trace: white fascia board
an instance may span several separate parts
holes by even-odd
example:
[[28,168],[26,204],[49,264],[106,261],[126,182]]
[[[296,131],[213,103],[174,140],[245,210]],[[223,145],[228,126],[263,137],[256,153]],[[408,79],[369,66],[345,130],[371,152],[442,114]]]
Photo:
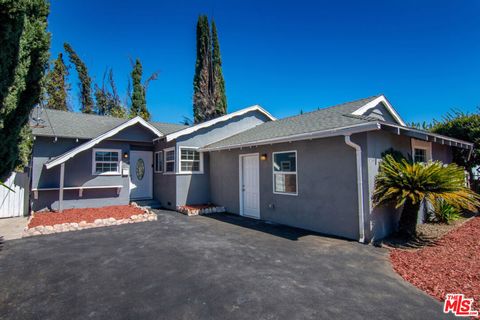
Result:
[[277,119],[270,114],[270,113],[258,105],[253,105],[253,106],[239,110],[235,112],[204,122],[170,134],[165,137],[167,142],[171,141],[181,136],[190,134],[199,130],[203,128],[209,127],[217,123],[228,120],[255,110],[261,112],[271,120],[274,121]]
[[146,128],[152,131],[157,136],[161,137],[164,135],[152,125],[140,117],[138,116],[125,122],[105,133],[93,139],[88,141],[73,149],[63,154],[51,161],[46,163],[45,166],[48,170],[49,169],[56,166],[66,161],[81,152],[89,149],[96,145],[102,141],[115,135],[126,128],[127,128],[136,124],[140,124]]
[[406,126],[405,122],[402,120],[400,116],[389,102],[384,95],[382,95],[377,98],[366,104],[352,113],[354,115],[363,115],[364,113],[378,105],[379,103],[383,103],[386,108],[390,113],[395,120],[402,126]]
[[459,144],[468,146],[470,148],[465,148],[468,149],[472,149],[474,145],[473,143],[462,140],[457,139],[442,135],[428,132],[409,127],[396,125],[391,123],[381,122],[380,121],[381,126],[391,127],[406,131],[414,132],[420,134],[438,139],[437,141],[432,141],[438,143],[439,141],[438,140],[450,141]]
[[288,142],[316,139],[329,137],[346,135],[369,131],[380,130],[380,123],[376,122],[369,122],[356,125],[320,131],[311,132],[282,137],[267,139],[241,144],[230,145],[216,148],[201,148],[199,151],[205,152],[210,151],[216,151],[225,150],[248,147]]

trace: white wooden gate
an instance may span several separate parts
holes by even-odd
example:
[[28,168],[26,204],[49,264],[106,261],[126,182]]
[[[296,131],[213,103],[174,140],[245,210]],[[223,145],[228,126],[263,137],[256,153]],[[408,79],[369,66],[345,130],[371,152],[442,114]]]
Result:
[[28,205],[28,199],[29,181],[27,173],[16,173],[14,172],[4,183],[10,188],[15,192],[13,192],[4,187],[0,186],[0,218],[17,217],[27,215]]

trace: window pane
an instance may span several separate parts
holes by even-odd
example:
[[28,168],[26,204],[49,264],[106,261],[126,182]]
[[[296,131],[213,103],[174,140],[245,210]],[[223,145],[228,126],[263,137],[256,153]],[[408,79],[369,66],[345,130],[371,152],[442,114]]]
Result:
[[288,193],[296,193],[297,189],[296,180],[296,174],[280,174],[276,173],[278,174],[274,174],[274,188],[275,192]]
[[163,161],[162,161],[163,156],[163,152],[158,152],[156,153],[155,154],[155,171],[159,172],[162,171]]
[[171,151],[167,151],[166,154],[166,159],[167,161],[171,161],[172,159],[172,162],[175,158],[175,151],[173,150],[169,150]]
[[283,153],[278,153],[274,154],[274,171],[279,172],[279,171],[284,172],[296,172],[296,156],[295,152],[287,152]]
[[196,172],[200,171],[200,162],[198,161],[182,161],[181,164],[181,171],[187,171]]
[[166,162],[166,171],[169,172],[173,172],[174,170],[174,162]]
[[415,162],[426,162],[426,150],[424,149],[414,149],[414,158]]

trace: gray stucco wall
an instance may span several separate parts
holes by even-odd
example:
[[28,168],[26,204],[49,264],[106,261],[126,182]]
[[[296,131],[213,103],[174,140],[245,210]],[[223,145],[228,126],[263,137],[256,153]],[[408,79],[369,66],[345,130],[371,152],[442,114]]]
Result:
[[[84,190],[82,198],[77,190],[64,190],[64,208],[89,207],[98,207],[110,205],[124,205],[129,203],[129,180],[128,175],[124,177],[120,175],[108,176],[92,175],[92,148],[80,153],[65,163],[65,170],[64,187],[120,185],[123,186],[119,195],[117,195],[117,189],[102,189]],[[48,170],[43,166],[50,158],[60,155],[78,145],[73,139],[58,139],[56,143],[53,143],[53,139],[37,137],[34,145],[33,154],[33,161],[32,188],[59,188],[60,166],[55,167]],[[59,193],[58,191],[38,191],[38,199],[32,199],[32,209],[35,211],[46,209],[57,210]],[[122,154],[129,151],[129,143],[113,141],[104,141],[95,148],[122,149]],[[129,167],[128,159],[122,159],[122,165],[125,169]]]
[[172,174],[156,173],[154,180],[155,198],[166,208],[173,209],[177,206],[185,205],[206,204],[211,202],[210,189],[210,161],[208,152],[203,154],[203,173],[193,174],[184,174],[178,173],[179,169],[179,151],[180,147],[201,147],[241,132],[260,124],[268,120],[263,114],[257,111],[253,111],[232,119],[218,123],[210,127],[199,130],[191,134],[180,137],[174,141],[167,143],[161,140],[155,144],[155,151],[159,151],[172,147],[176,148],[176,173]]
[[[308,141],[304,141],[256,147],[242,150],[218,151],[210,153],[210,174],[212,202],[226,207],[229,212],[239,214],[239,155],[251,153],[267,154],[267,160],[260,162],[260,215],[262,219],[332,235],[353,239],[358,239],[358,213],[355,156],[355,151],[344,143],[344,137],[335,137]],[[273,194],[272,160],[272,152],[297,150],[298,196]],[[362,143],[363,136],[351,137],[356,143]]]

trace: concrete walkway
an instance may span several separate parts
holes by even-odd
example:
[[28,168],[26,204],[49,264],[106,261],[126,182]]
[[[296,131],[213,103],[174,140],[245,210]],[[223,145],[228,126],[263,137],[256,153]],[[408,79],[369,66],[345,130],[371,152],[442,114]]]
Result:
[[449,317],[442,313],[442,304],[401,279],[391,268],[386,250],[343,240],[328,238],[297,229],[267,224],[260,221],[224,214],[190,217],[167,211],[158,211],[158,221],[133,224],[34,237],[5,242],[0,252],[0,319],[234,319],[349,319],[443,319]]
[[16,217],[14,218],[6,218],[0,219],[0,240],[2,237],[4,241],[10,240],[17,239],[21,238],[24,229],[27,223],[28,217]]

